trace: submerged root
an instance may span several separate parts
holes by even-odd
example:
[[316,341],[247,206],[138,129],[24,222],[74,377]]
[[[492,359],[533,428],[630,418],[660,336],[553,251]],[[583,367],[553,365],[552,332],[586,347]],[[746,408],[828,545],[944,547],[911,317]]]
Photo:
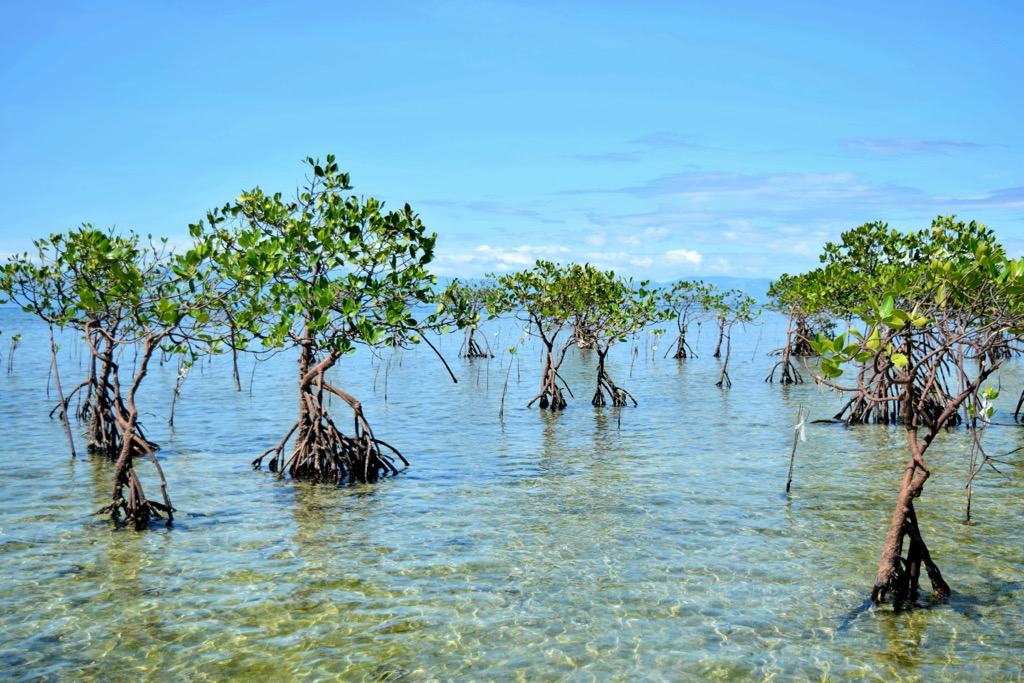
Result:
[[[563,392],[562,388],[557,385],[557,379],[561,378],[557,376],[546,382],[542,391],[527,404],[528,408],[538,401],[540,409],[561,410],[567,407],[567,401]],[[569,387],[566,387],[567,392]]]
[[681,360],[689,357],[698,358],[694,350],[686,340],[685,331],[684,329],[668,347],[663,357],[667,357],[671,353],[674,359]]
[[553,386],[530,401],[527,407],[531,407],[533,403],[539,401],[539,406],[541,409],[560,410],[565,408],[568,404],[561,389],[557,386]]
[[[880,401],[872,399],[863,395],[852,397],[832,419],[848,424],[878,424],[893,425],[902,423],[902,406],[899,400]],[[938,396],[934,399],[927,399],[921,403],[921,409],[926,419],[934,421],[944,411],[944,405]],[[949,419],[949,425],[953,426],[961,423],[963,418],[958,414],[953,414]]]
[[[626,407],[631,400],[634,406],[638,405],[636,399],[627,391],[619,387],[615,387],[607,392],[611,399],[611,403],[613,407]],[[605,391],[599,388],[595,393],[591,404],[596,407],[602,407],[607,404]]]

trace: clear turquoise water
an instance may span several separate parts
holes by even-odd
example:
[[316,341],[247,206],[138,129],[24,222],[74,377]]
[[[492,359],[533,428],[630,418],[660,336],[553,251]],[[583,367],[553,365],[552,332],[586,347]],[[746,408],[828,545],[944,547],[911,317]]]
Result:
[[[973,525],[962,524],[968,437],[952,431],[930,452],[934,473],[917,508],[927,542],[955,593],[947,601],[923,597],[915,609],[862,608],[873,580],[904,460],[902,434],[896,429],[811,424],[799,448],[792,496],[784,491],[797,407],[828,418],[841,404],[808,384],[788,389],[762,382],[774,360],[764,354],[782,338],[778,320],[736,334],[730,391],[713,387],[719,372],[708,337],[699,340],[700,357],[680,364],[652,350],[653,338],[613,351],[613,376],[637,396],[640,408],[592,409],[592,356],[572,353],[564,373],[576,396],[560,415],[525,408],[539,382],[536,349],[521,346],[510,376],[504,419],[497,419],[509,358],[475,363],[456,358],[458,337],[442,343],[460,382],[454,386],[427,348],[376,359],[364,354],[345,359],[334,380],[360,396],[379,436],[398,446],[413,464],[405,474],[372,487],[335,488],[297,483],[250,470],[248,462],[287,429],[295,405],[290,357],[243,369],[245,392],[234,392],[227,358],[196,367],[185,386],[173,430],[165,426],[176,365],[157,367],[145,385],[148,434],[163,445],[160,455],[178,514],[173,524],[136,532],[89,515],[109,497],[111,465],[97,458],[70,459],[60,422],[48,420],[46,330],[10,308],[1,308],[0,499],[0,679],[16,681],[543,680],[1004,680],[1024,677],[1024,541],[1021,522],[1022,466],[1017,455],[976,482]],[[1008,423],[1023,373],[1015,366],[1004,372],[997,422]],[[993,426],[987,438],[990,454],[1024,446],[1021,427]],[[65,387],[81,375],[80,350],[69,338],[59,354]],[[517,345],[519,335],[508,325],[490,330],[495,346]],[[20,331],[25,337],[6,375],[9,336]],[[150,495],[158,493],[151,467],[139,470]]]

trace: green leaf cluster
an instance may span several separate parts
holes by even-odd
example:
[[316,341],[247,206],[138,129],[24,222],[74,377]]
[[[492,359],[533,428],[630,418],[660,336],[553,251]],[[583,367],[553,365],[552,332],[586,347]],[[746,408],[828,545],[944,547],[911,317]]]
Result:
[[[828,243],[822,256],[823,268],[786,280],[800,294],[831,301],[831,312],[850,321],[849,333],[830,339],[820,336],[811,344],[821,356],[821,372],[828,379],[839,377],[845,364],[870,364],[879,372],[888,368],[913,374],[919,360],[966,348],[979,358],[995,345],[1024,331],[1024,263],[1008,258],[992,231],[979,223],[956,221],[954,217],[938,217],[927,230],[905,234],[890,230],[884,223],[871,223],[844,234],[839,243]],[[928,356],[908,356],[904,349],[910,341],[915,349],[926,349]]]
[[328,155],[325,163],[311,158],[305,159],[311,175],[290,201],[280,193],[268,194],[258,187],[243,193],[238,199],[208,213],[205,221],[192,226],[192,235],[210,251],[233,323],[244,347],[257,340],[262,347],[274,349],[302,343],[313,351],[337,356],[352,352],[358,344],[372,347],[399,346],[417,343],[424,331],[441,329],[452,320],[445,305],[436,307],[435,278],[426,268],[433,258],[436,235],[428,231],[408,204],[396,210],[385,210],[384,202],[352,194],[349,176],[339,171],[334,155]]

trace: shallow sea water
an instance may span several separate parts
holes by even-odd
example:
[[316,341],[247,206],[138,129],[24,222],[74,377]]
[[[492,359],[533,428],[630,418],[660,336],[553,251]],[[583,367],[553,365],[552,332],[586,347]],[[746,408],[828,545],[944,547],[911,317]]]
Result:
[[[969,440],[963,431],[945,433],[929,454],[934,472],[917,507],[926,540],[954,593],[942,601],[924,595],[912,609],[865,606],[905,461],[903,437],[898,429],[811,424],[798,448],[792,495],[784,490],[797,408],[804,405],[815,419],[831,417],[842,404],[809,384],[786,388],[764,383],[784,331],[779,319],[734,334],[731,389],[720,390],[711,336],[698,339],[698,358],[681,362],[663,358],[666,342],[650,336],[612,351],[610,371],[641,403],[628,409],[591,408],[593,356],[571,351],[564,374],[576,396],[558,415],[525,407],[539,385],[539,353],[508,324],[487,330],[495,349],[519,345],[518,356],[471,362],[457,357],[460,335],[440,344],[460,381],[454,385],[429,349],[418,348],[375,359],[364,352],[343,360],[333,379],[359,396],[378,436],[397,446],[413,464],[404,474],[373,486],[332,487],[293,482],[250,469],[248,461],[277,441],[290,424],[295,404],[290,355],[243,369],[243,393],[234,391],[227,357],[194,367],[178,402],[174,429],[166,424],[176,364],[155,368],[144,386],[147,433],[157,442],[177,516],[140,533],[91,515],[109,496],[113,466],[100,458],[70,456],[61,424],[46,417],[56,398],[48,373],[46,328],[11,307],[1,307],[0,449],[0,679],[13,681],[440,680],[556,681],[801,680],[1012,680],[1024,677],[1024,537],[1020,512],[1024,474],[1017,454],[976,480],[973,524],[962,523]],[[1024,446],[1024,433],[1011,416],[1023,375],[1017,364],[1003,371],[999,414],[985,439],[990,455]],[[65,390],[83,375],[82,352],[68,335],[58,356]],[[138,467],[148,495],[159,496],[151,466]],[[11,333],[24,336],[6,374]],[[509,381],[503,420],[497,418],[506,375]]]

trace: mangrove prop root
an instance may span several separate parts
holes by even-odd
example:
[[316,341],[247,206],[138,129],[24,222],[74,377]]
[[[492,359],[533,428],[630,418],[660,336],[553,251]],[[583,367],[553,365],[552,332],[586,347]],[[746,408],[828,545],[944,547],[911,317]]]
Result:
[[[899,558],[888,580],[881,580],[873,586],[871,600],[876,603],[882,602],[889,593],[895,602],[915,601],[919,594],[920,569],[923,563],[930,581],[934,595],[947,598],[951,593],[951,589],[942,576],[939,567],[935,564],[921,535],[912,503],[908,509],[901,533],[910,541],[906,558]],[[898,540],[901,545],[904,539]]]
[[[351,434],[344,434],[327,412],[320,398],[313,393],[305,393],[304,398],[305,411],[289,429],[281,441],[252,461],[253,468],[259,468],[269,455],[268,469],[281,477],[287,474],[293,478],[336,484],[377,481],[380,477],[397,474],[400,470],[396,464],[396,459],[406,468],[410,464],[399,451],[388,443],[374,436],[357,401],[350,402],[355,412],[355,427]],[[286,455],[286,446],[295,435],[291,452]],[[337,391],[324,385],[331,394]]]
[[553,351],[549,348],[546,354],[540,392],[526,406],[531,407],[534,403],[539,401],[540,409],[560,410],[565,408],[567,404],[562,388],[558,386],[558,380],[562,381],[566,391],[572,394],[564,380],[557,372],[565,355],[565,347],[556,362]]
[[607,354],[607,348],[603,353],[599,353],[596,388],[592,401],[592,406],[599,407],[606,405],[606,394],[611,400],[613,407],[624,407],[628,405],[627,401],[632,400],[634,407],[638,405],[636,399],[626,390],[616,385],[606,370],[604,361]]
[[484,340],[484,347],[477,340],[474,329],[468,329],[459,355],[463,357],[472,358],[490,358],[494,356],[490,349],[486,335],[482,335]]
[[804,379],[797,369],[794,363],[788,358],[777,362],[765,378],[765,383],[773,383],[775,378],[775,373],[780,370],[779,380],[780,384],[786,385],[803,383]]
[[698,357],[694,350],[686,340],[685,332],[681,332],[674,342],[671,344],[663,357],[667,357],[669,353],[672,353],[674,348],[673,358],[679,360],[686,359],[690,357],[694,358]]
[[784,385],[802,383],[803,379],[792,360],[792,355],[798,355],[795,351],[796,345],[800,340],[799,333],[801,324],[793,319],[797,316],[791,313],[789,319],[786,343],[784,347],[772,353],[782,354],[782,359],[775,364],[764,381],[772,384],[776,371],[781,368],[780,377],[780,383]]
[[[172,506],[167,491],[167,484],[161,467],[148,443],[140,437],[132,436],[124,449],[116,467],[114,489],[111,503],[96,511],[94,515],[109,514],[115,521],[123,516],[126,521],[133,523],[136,528],[143,528],[154,519],[163,519],[165,514],[170,522],[175,510]],[[163,503],[147,499],[134,467],[134,458],[147,455],[153,463],[160,478]]]

